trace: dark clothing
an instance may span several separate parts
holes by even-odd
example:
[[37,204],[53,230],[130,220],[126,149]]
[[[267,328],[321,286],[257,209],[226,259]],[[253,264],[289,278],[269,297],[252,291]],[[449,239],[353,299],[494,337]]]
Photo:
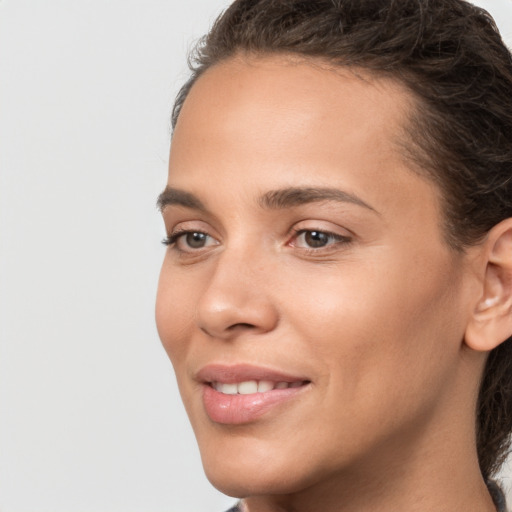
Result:
[[[497,510],[497,512],[507,512],[506,501],[504,494],[500,487],[493,481],[489,481],[487,484],[490,494],[493,500]],[[226,512],[241,512],[237,504],[230,509]]]
[[495,505],[498,512],[507,512],[507,508],[506,501],[504,494],[502,490],[497,483],[493,481],[487,482],[487,486]]

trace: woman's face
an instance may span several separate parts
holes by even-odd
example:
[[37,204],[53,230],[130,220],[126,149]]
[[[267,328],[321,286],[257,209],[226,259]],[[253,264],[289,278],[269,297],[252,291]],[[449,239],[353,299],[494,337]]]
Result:
[[193,87],[183,107],[172,143],[168,187],[161,197],[165,225],[170,241],[161,272],[156,311],[159,334],[175,369],[182,397],[196,435],[207,475],[218,488],[231,495],[298,492],[315,484],[372,467],[394,471],[388,462],[395,459],[397,467],[428,445],[443,446],[444,427],[460,420],[460,361],[462,342],[470,308],[464,256],[449,250],[444,241],[437,188],[410,169],[397,146],[413,100],[395,83],[280,57],[229,60],[208,70]]

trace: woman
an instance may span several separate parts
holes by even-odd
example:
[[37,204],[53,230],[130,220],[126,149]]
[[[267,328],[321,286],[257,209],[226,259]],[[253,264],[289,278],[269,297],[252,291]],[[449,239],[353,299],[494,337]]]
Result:
[[157,326],[163,343],[173,363],[184,402],[196,435],[207,477],[222,492],[242,499],[238,509],[246,511],[505,511],[503,497],[491,480],[506,456],[512,423],[511,374],[512,286],[512,59],[487,13],[461,0],[316,0],[238,0],[221,16],[198,50],[192,77],[179,94],[174,111],[168,185],[159,200],[168,235],[157,300]]

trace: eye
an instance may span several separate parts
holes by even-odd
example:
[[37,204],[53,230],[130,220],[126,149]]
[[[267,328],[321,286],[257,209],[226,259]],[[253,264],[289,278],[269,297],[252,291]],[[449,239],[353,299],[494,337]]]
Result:
[[321,249],[333,245],[347,243],[351,240],[349,237],[340,235],[335,233],[318,230],[307,230],[303,229],[297,231],[293,241],[291,245],[304,249]]
[[205,247],[208,241],[209,236],[204,233],[200,232],[188,232],[190,233],[183,234],[178,238],[189,247],[193,249],[199,249]]
[[187,231],[183,230],[183,231],[180,230],[172,234],[162,242],[166,245],[173,246],[177,251],[184,252],[192,252],[211,246],[217,245],[218,243],[215,239],[206,233],[199,231],[195,231],[191,230]]

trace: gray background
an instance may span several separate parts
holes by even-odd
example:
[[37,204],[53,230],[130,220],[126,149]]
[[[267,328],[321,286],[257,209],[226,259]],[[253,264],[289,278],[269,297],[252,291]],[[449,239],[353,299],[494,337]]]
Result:
[[[0,0],[0,512],[38,512],[223,511],[233,502],[212,489],[202,474],[198,452],[179,398],[170,364],[159,343],[152,316],[158,273],[164,250],[159,242],[165,233],[154,203],[165,183],[169,141],[169,116],[174,95],[186,76],[185,54],[195,39],[205,32],[227,0]],[[494,13],[506,39],[512,43],[512,0],[479,1]]]

